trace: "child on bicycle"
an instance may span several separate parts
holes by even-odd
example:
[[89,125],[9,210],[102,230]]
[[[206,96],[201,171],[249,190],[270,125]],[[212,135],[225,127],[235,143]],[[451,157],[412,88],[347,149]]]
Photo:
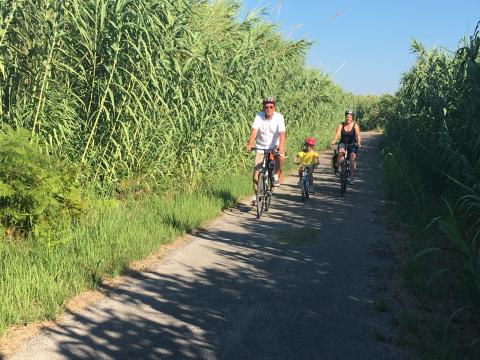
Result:
[[304,167],[307,166],[309,167],[309,185],[311,189],[309,193],[313,193],[313,177],[314,167],[320,163],[319,153],[314,150],[315,144],[315,139],[312,137],[306,137],[303,150],[296,154],[295,163],[300,165],[298,173],[299,175],[299,186],[301,186]]

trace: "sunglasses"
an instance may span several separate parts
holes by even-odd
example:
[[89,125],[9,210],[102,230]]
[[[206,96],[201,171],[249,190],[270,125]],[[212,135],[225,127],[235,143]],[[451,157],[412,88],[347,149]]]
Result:
[[274,109],[274,105],[264,105],[264,108],[267,109]]

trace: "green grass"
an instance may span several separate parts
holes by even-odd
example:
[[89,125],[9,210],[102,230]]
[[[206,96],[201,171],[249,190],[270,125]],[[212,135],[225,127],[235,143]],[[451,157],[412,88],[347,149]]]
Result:
[[275,232],[275,238],[278,243],[282,245],[291,246],[311,245],[317,242],[318,230],[308,227],[308,223],[305,227],[292,229],[293,228],[280,229]]
[[423,312],[424,313],[417,312],[410,314],[405,314],[398,320],[400,333],[401,333],[399,341],[402,345],[412,346],[419,350],[419,358],[426,360],[434,360],[443,359],[447,360],[468,359],[478,359],[480,349],[479,344],[472,339],[467,337],[466,332],[463,339],[445,331],[446,320],[435,314]]
[[376,311],[381,312],[387,312],[388,308],[388,307],[384,300],[375,299],[373,302],[373,306]]
[[211,184],[194,192],[184,193],[180,192],[149,196],[141,200],[119,203],[115,206],[102,207],[81,220],[73,230],[60,234],[71,239],[65,244],[49,247],[42,243],[31,241],[20,243],[0,242],[0,335],[11,325],[28,323],[52,318],[63,310],[65,302],[74,295],[89,289],[94,289],[104,278],[119,275],[131,261],[144,258],[162,245],[170,242],[180,235],[202,225],[206,221],[218,216],[222,208],[233,206],[239,197],[249,192],[251,187],[250,175],[225,177],[223,184]]

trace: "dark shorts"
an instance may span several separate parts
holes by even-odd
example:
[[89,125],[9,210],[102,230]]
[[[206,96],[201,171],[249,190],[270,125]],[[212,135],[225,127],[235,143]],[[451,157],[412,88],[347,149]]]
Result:
[[[357,156],[358,152],[358,145],[354,144],[351,144],[350,147],[350,151],[356,154]],[[343,152],[345,148],[346,144],[344,143],[340,143],[339,142],[338,147],[339,152]],[[340,151],[340,149],[343,149],[343,151]]]

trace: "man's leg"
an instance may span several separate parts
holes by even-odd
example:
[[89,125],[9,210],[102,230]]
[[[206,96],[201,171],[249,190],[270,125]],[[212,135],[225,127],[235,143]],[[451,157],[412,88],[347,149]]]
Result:
[[283,179],[282,168],[285,161],[285,156],[280,155],[278,156],[277,156],[275,160],[275,178],[278,179],[278,183],[273,185],[277,186],[281,184],[279,183],[284,180]]

